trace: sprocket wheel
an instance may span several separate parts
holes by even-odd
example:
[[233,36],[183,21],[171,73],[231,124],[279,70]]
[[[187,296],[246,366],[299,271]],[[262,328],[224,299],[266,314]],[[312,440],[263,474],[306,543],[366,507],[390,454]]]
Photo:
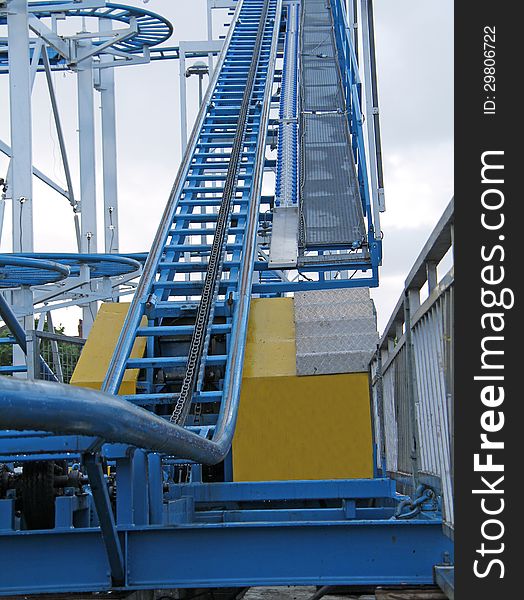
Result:
[[61,473],[63,469],[62,465],[53,461],[36,461],[24,463],[22,476],[21,489],[22,509],[26,525],[28,529],[50,529],[54,527],[55,523],[55,501],[56,493],[54,485],[55,475]]

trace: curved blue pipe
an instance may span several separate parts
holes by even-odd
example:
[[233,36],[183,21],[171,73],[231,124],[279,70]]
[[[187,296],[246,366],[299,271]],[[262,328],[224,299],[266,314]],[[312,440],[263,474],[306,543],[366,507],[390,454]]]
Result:
[[216,441],[207,440],[146,410],[116,396],[96,391],[58,383],[18,380],[6,377],[0,377],[0,429],[46,431],[58,434],[96,436],[107,442],[124,443],[140,448],[205,464],[216,464],[222,460],[229,450],[233,431],[228,431]]

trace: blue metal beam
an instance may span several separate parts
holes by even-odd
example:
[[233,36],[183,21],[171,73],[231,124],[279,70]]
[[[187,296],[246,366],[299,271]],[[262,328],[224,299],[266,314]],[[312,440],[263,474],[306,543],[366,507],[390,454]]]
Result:
[[[357,520],[325,522],[224,523],[141,528],[119,530],[124,537],[127,570],[126,589],[287,585],[424,585],[433,583],[433,566],[444,561],[444,552],[451,552],[451,542],[443,537],[439,521],[378,521]],[[41,532],[32,535],[10,534],[0,536],[0,554],[3,558],[1,592],[5,594],[109,590],[108,566],[99,529],[65,532]],[[19,568],[20,564],[31,564],[31,578],[26,571]]]
[[287,500],[340,499],[375,498],[387,498],[395,496],[395,482],[389,479],[354,479],[350,480],[310,481],[234,482],[203,484],[188,484],[177,486],[174,491],[176,497],[189,496],[193,497],[196,502],[206,503],[270,501]]
[[104,477],[99,457],[96,455],[88,454],[83,457],[83,463],[85,467],[89,478],[91,490],[100,523],[100,527],[104,542],[105,549],[108,557],[113,585],[123,585],[125,578],[125,566],[121,543],[117,532],[110,499],[107,486]]

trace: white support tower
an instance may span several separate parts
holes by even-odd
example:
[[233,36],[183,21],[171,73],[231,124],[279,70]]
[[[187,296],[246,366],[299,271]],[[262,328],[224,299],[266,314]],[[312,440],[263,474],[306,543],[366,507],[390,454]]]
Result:
[[32,156],[31,95],[31,73],[28,49],[29,45],[28,12],[27,0],[11,0],[7,2],[8,44],[10,77],[9,82],[10,100],[11,142],[10,195],[12,203],[13,252],[33,252],[33,213]]
[[[114,69],[110,66],[115,60],[109,53],[100,57],[101,67],[98,71],[99,77],[98,88],[100,92],[102,128],[103,133],[102,140],[103,180],[104,216],[104,248],[106,253],[119,253],[118,206],[117,158],[116,125],[115,76]],[[112,21],[108,19],[99,19],[100,32],[111,32],[113,28]]]
[[375,238],[380,239],[382,234],[380,228],[380,212],[385,212],[385,202],[384,189],[379,180],[379,168],[381,168],[379,154],[377,146],[377,134],[379,107],[374,97],[374,87],[376,83],[374,70],[375,59],[371,33],[373,26],[372,0],[361,0],[362,40],[364,56],[360,63],[364,75],[366,124],[368,147],[368,156],[373,212],[373,219],[375,226]]

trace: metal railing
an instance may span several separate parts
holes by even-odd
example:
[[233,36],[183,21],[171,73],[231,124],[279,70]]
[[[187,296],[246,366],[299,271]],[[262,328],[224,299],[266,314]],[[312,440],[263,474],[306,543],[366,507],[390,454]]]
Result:
[[[57,381],[61,383],[69,383],[86,339],[45,331],[34,330],[26,332],[25,338],[27,345],[26,365],[12,366],[12,349],[17,343],[14,337],[9,336],[0,338],[2,352],[0,354],[0,374],[7,375],[25,372],[29,379],[38,379],[52,381]],[[46,368],[42,368],[44,364]]]
[[335,36],[341,77],[347,108],[346,114],[353,143],[353,151],[362,200],[364,212],[368,222],[368,231],[370,239],[371,251],[375,251],[373,243],[378,244],[379,248],[378,253],[381,258],[381,237],[378,206],[372,206],[372,197],[369,187],[369,180],[364,137],[362,95],[362,83],[360,77],[358,62],[346,11],[341,0],[336,0],[331,3]]
[[[74,337],[42,331],[33,332],[38,343],[35,354],[41,356],[50,368],[60,383],[69,383],[81,353],[85,340],[81,338]],[[40,379],[51,380],[42,369]]]
[[[453,247],[453,226],[454,204],[452,199],[419,256],[405,282],[404,291],[393,312],[371,364],[375,438],[377,449],[378,471],[396,479],[402,492],[412,494],[420,484],[428,485],[441,495],[444,521],[447,529],[452,530],[454,525],[453,504],[453,334],[454,272],[452,266],[443,277],[439,277],[437,266]],[[421,292],[427,285],[428,297],[421,302]]]

